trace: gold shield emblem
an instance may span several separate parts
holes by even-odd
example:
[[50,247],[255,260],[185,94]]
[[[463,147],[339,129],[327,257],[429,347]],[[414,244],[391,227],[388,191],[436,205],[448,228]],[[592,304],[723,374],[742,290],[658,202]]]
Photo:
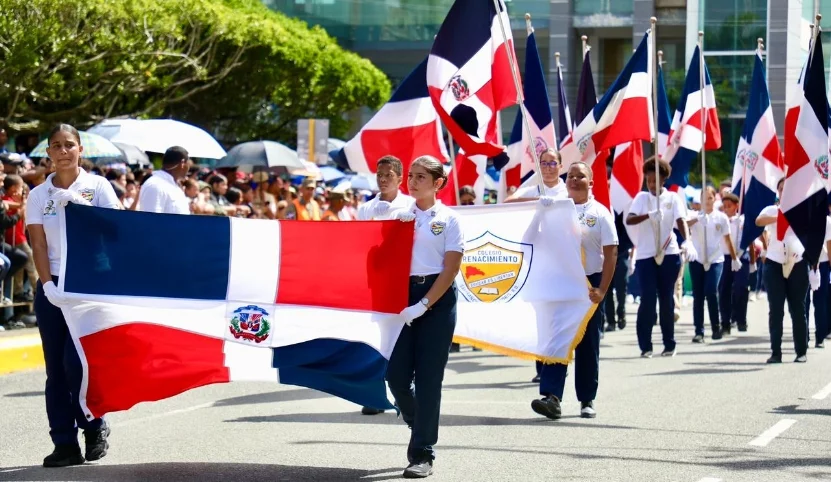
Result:
[[444,230],[446,225],[446,223],[440,221],[436,221],[431,224],[431,232],[436,236],[440,235]]
[[461,282],[457,283],[460,292],[467,301],[488,303],[510,301],[522,288],[529,272],[533,248],[530,244],[514,242],[497,237],[489,232],[466,243],[466,249],[463,256],[459,276]]

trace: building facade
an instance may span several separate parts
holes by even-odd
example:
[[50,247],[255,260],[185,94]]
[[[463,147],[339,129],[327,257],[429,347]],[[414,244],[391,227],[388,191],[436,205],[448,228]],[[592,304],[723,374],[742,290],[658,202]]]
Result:
[[[703,29],[705,58],[717,90],[725,153],[734,156],[745,114],[757,38],[765,39],[769,85],[774,114],[781,135],[788,87],[795,84],[807,53],[810,27],[817,10],[831,22],[831,0],[507,0],[519,62],[524,63],[525,13],[531,14],[543,63],[549,74],[549,91],[552,110],[557,109],[555,52],[559,51],[569,98],[575,98],[582,58],[581,36],[588,35],[596,88],[600,96],[609,87],[650,25],[650,16],[658,17],[657,46],[663,53],[665,78],[671,97],[682,89],[685,70],[698,39],[698,31]],[[454,0],[262,0],[271,8],[326,29],[345,48],[355,51],[369,59],[389,76],[395,86],[428,54],[434,36]],[[507,138],[515,113],[508,109],[502,116],[503,137]],[[372,114],[364,111],[356,124]],[[831,45],[825,46],[826,57],[831,55]],[[831,42],[831,37],[823,36],[824,42]]]

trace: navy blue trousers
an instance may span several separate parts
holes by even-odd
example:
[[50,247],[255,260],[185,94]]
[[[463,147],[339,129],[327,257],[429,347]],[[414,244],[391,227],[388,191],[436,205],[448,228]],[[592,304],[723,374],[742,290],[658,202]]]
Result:
[[[83,430],[96,430],[102,428],[103,420],[99,418],[87,420],[79,404],[79,394],[83,372],[81,363],[61,309],[51,304],[45,296],[41,282],[38,280],[34,308],[43,348],[46,370],[45,398],[47,415],[50,427],[50,435],[54,444],[71,444],[78,445],[77,432],[79,427]],[[57,284],[58,278],[53,276],[53,281]]]
[[638,309],[636,325],[638,341],[641,352],[653,351],[652,336],[653,325],[656,318],[656,302],[659,302],[659,320],[665,350],[674,350],[676,343],[674,337],[674,290],[681,264],[680,255],[665,255],[660,267],[653,257],[636,261],[636,271],[641,290],[641,299]]
[[783,331],[784,307],[786,300],[791,317],[795,350],[798,357],[807,353],[807,320],[805,312],[805,300],[809,287],[807,262],[803,260],[795,264],[787,280],[783,275],[782,264],[767,259],[764,265],[764,278],[768,295],[769,309],[769,328],[771,340],[771,350],[773,355],[782,356],[781,348]]
[[[578,400],[582,402],[593,401],[596,397],[599,380],[599,362],[600,334],[603,329],[602,303],[600,304],[588,322],[584,336],[575,349],[574,368],[575,389]],[[568,366],[563,364],[540,364],[540,394],[544,396],[553,395],[562,401]],[[601,272],[586,276],[593,287],[599,287],[601,280]]]
[[[614,276],[612,282],[606,295],[602,306],[605,310],[605,320],[611,327],[615,326],[616,321],[625,318],[625,300],[627,292],[627,283],[629,256],[628,250],[620,250],[618,254]],[[618,303],[615,307],[615,299]]]
[[692,284],[693,298],[693,318],[696,335],[704,335],[704,305],[706,300],[708,312],[713,333],[719,332],[719,303],[718,288],[719,280],[722,276],[723,263],[718,263],[710,265],[709,270],[705,271],[703,264],[697,261],[689,262],[689,271]]
[[819,263],[818,268],[820,276],[820,286],[818,290],[814,291],[808,290],[805,309],[806,317],[806,321],[810,319],[810,299],[813,298],[815,327],[815,341],[822,342],[829,333],[831,311],[829,295],[829,272],[831,272],[831,268],[828,261]]
[[[455,284],[423,315],[414,320],[410,326],[405,325],[396,343],[388,364],[386,379],[403,419],[412,429],[407,455],[410,463],[418,463],[435,459],[434,446],[438,439],[442,382],[456,323],[456,310],[457,296]],[[409,288],[409,305],[419,302],[429,290],[437,276],[429,276],[427,282],[419,285],[411,281]]]
[[732,272],[732,258],[728,255],[724,255],[724,268],[719,283],[719,301],[721,321],[721,327],[726,328],[734,322],[741,327],[746,326],[747,322],[747,307],[749,294],[750,268],[749,254],[745,252],[741,258],[742,266],[740,271]]

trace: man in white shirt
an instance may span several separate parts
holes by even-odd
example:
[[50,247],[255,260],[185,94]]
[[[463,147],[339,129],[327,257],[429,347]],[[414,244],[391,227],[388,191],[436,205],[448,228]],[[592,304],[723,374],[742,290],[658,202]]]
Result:
[[177,182],[187,176],[190,165],[189,153],[182,147],[175,146],[170,148],[165,152],[162,163],[162,170],[154,172],[150,178],[144,184],[141,189],[138,202],[138,211],[174,214],[190,214],[190,204],[183,190]]
[[358,220],[390,220],[393,212],[402,209],[408,209],[414,201],[413,197],[400,193],[399,188],[403,179],[403,166],[400,160],[394,156],[388,155],[378,160],[376,166],[376,178],[380,192],[377,196],[358,208]]

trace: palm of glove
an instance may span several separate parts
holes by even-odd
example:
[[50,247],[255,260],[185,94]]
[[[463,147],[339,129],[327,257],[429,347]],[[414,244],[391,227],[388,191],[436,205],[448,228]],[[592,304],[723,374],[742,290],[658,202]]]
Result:
[[74,192],[67,189],[58,189],[53,192],[51,196],[53,200],[61,206],[65,206],[69,203],[91,206],[91,203],[78,194]]
[[422,303],[416,303],[416,304],[409,306],[400,312],[399,316],[407,325],[411,325],[412,321],[421,316],[428,310]]

